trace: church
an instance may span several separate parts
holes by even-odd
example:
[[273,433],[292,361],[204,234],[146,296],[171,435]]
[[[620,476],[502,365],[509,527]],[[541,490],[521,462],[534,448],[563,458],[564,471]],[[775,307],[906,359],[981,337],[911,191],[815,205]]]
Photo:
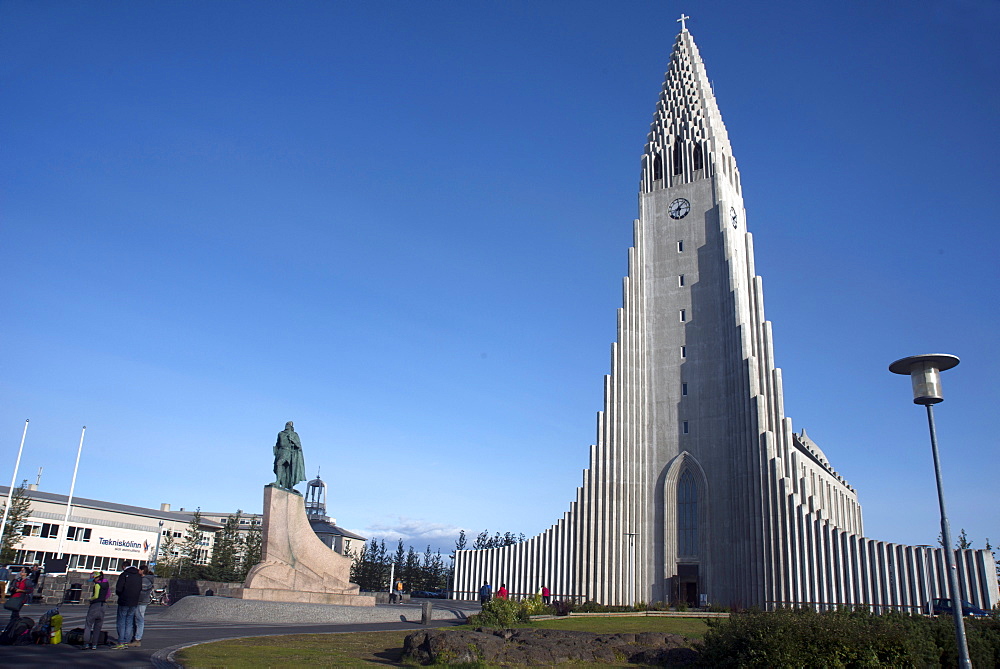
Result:
[[[525,596],[547,586],[555,599],[592,600],[609,605],[660,602],[746,607],[866,605],[874,610],[926,611],[930,599],[949,595],[943,549],[895,544],[865,537],[858,494],[803,430],[796,433],[784,413],[781,371],[775,367],[770,323],[764,319],[761,278],[755,275],[752,238],[747,223],[740,173],[703,61],[682,17],[642,158],[639,205],[612,351],[612,367],[604,382],[604,404],[582,483],[564,515],[544,532],[521,543],[500,548],[456,552],[454,596],[471,600],[485,581]],[[1000,601],[994,562],[988,550],[955,550],[963,598],[987,610]]]

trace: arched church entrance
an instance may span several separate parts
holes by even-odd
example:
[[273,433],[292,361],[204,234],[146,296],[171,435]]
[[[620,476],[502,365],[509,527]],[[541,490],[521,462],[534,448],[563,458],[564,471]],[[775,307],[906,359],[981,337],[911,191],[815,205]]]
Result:
[[664,488],[664,566],[666,571],[665,598],[672,603],[699,606],[703,595],[709,591],[705,569],[707,554],[707,538],[709,527],[707,515],[707,481],[699,462],[689,452],[682,452],[665,467]]

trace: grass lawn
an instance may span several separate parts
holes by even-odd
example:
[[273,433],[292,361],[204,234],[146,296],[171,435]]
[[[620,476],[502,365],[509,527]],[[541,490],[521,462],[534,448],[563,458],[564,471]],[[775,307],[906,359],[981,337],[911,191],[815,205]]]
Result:
[[[201,668],[326,667],[364,666],[373,664],[388,665],[400,665],[403,641],[412,630],[404,631],[333,634],[310,634],[258,637],[202,644],[178,652],[174,658],[189,669]],[[606,633],[655,631],[674,633],[693,638],[701,638],[707,629],[705,620],[690,618],[626,617],[599,618],[589,617],[539,621],[533,627]]]
[[663,632],[676,634],[695,639],[702,639],[709,627],[703,618],[645,617],[603,617],[570,618],[540,621],[534,626],[549,629],[583,631],[599,633],[614,633]]

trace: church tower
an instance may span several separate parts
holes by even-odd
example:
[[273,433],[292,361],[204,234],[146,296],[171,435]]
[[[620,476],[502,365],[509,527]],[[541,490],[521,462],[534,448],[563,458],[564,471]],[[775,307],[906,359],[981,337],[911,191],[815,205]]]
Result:
[[[483,582],[505,582],[513,593],[531,594],[547,584],[557,600],[562,596],[614,604],[657,601],[768,607],[792,603],[899,605],[924,602],[944,588],[941,551],[865,540],[857,496],[804,431],[796,435],[783,412],[781,373],[774,364],[770,323],[764,319],[762,283],[756,272],[738,168],[703,61],[682,17],[642,158],[639,207],[612,352],[612,368],[604,383],[604,409],[598,415],[597,438],[575,500],[561,519],[542,534],[512,547],[457,552],[454,590],[470,598]],[[997,602],[996,578],[984,551],[962,551],[970,590],[966,599]]]

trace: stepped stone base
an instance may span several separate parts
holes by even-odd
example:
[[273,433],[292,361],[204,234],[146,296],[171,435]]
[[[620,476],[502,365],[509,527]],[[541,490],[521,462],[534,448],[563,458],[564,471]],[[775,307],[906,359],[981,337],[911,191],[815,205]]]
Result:
[[294,493],[269,485],[264,490],[262,560],[250,570],[243,588],[233,596],[245,600],[375,606],[374,596],[359,594],[359,586],[349,582],[351,560],[327,547],[314,533],[306,516],[303,497]]

